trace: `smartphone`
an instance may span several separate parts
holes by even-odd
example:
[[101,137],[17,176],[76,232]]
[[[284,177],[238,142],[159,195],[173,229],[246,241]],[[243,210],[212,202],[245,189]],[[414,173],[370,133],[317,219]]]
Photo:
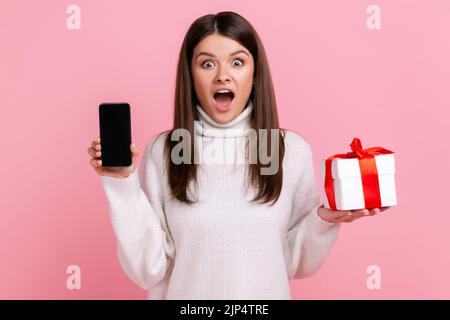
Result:
[[131,139],[131,128],[130,105],[126,103],[117,102],[113,103],[108,103],[107,102],[99,104],[99,117],[101,154],[102,166],[107,167],[127,167],[132,165],[132,154],[130,149]]

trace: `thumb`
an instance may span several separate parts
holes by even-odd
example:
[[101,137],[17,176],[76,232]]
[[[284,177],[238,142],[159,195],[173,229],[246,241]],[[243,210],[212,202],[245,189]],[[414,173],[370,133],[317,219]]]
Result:
[[137,156],[139,153],[139,151],[133,142],[130,146],[130,148],[132,152],[133,156]]

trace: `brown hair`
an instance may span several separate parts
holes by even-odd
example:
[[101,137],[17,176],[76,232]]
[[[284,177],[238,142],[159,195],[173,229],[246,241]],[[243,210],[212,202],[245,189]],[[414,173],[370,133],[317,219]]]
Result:
[[[206,36],[215,33],[229,37],[238,42],[250,51],[254,59],[254,69],[253,86],[250,98],[254,106],[252,114],[252,125],[258,134],[259,129],[267,129],[267,147],[270,155],[271,151],[271,129],[280,129],[278,119],[275,96],[271,75],[265,52],[260,39],[252,25],[244,18],[236,13],[227,11],[216,14],[209,14],[201,17],[194,21],[186,33],[179,55],[176,80],[174,119],[173,126],[166,138],[164,145],[164,153],[168,174],[168,181],[173,197],[187,204],[191,204],[195,202],[188,198],[187,191],[190,181],[197,183],[197,163],[188,163],[174,164],[171,160],[171,149],[180,142],[171,140],[171,135],[174,130],[181,128],[188,130],[192,138],[189,150],[192,159],[194,159],[194,122],[197,118],[195,106],[198,102],[193,84],[191,69],[191,63],[194,47]],[[249,164],[248,169],[251,175],[251,184],[259,188],[256,196],[252,201],[263,199],[263,203],[273,201],[272,206],[278,199],[282,189],[283,175],[282,166],[285,148],[284,143],[285,130],[281,129],[279,145],[279,167],[277,173],[272,175],[259,175],[260,169],[267,166],[260,163],[259,156],[257,162]],[[259,151],[259,137],[257,133],[257,146]]]

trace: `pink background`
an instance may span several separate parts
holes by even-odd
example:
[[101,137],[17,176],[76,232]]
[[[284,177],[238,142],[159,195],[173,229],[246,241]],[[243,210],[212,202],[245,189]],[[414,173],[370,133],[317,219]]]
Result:
[[[2,103],[0,118],[1,181],[0,224],[0,299],[146,299],[147,293],[133,284],[121,270],[116,253],[115,240],[99,178],[89,165],[86,149],[99,131],[98,104],[107,101],[127,101],[131,104],[133,139],[141,150],[155,134],[171,126],[177,55],[187,28],[199,16],[226,10],[237,11],[252,23],[261,37],[267,52],[275,86],[281,125],[302,134],[313,147],[318,182],[320,159],[332,154],[350,151],[349,145],[353,137],[359,137],[364,147],[381,146],[396,152],[398,205],[381,214],[343,225],[337,242],[322,268],[314,277],[292,282],[293,299],[389,299],[450,298],[450,218],[446,203],[450,192],[449,145],[442,138],[449,135],[450,69],[450,2],[446,1],[233,1],[226,5],[205,1],[50,1],[2,0],[0,4],[0,86]],[[368,30],[366,8],[372,3],[381,7],[381,30]],[[81,267],[81,290],[66,289],[67,267],[74,264]],[[81,30],[68,30],[66,8],[72,4],[81,7]],[[366,285],[368,265],[378,265],[381,270],[381,289],[369,290]]]

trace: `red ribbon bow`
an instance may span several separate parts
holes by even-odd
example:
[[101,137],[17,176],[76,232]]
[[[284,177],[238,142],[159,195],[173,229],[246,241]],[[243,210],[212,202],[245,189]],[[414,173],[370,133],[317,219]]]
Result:
[[377,155],[394,153],[392,151],[379,147],[374,147],[363,149],[360,141],[358,138],[354,138],[350,146],[353,152],[349,152],[345,154],[335,154],[326,159],[325,168],[325,189],[329,205],[332,210],[336,210],[334,187],[331,169],[332,160],[339,158],[358,158],[361,174],[365,204],[365,208],[369,209],[381,207],[381,199],[379,187],[378,173],[374,156]]

